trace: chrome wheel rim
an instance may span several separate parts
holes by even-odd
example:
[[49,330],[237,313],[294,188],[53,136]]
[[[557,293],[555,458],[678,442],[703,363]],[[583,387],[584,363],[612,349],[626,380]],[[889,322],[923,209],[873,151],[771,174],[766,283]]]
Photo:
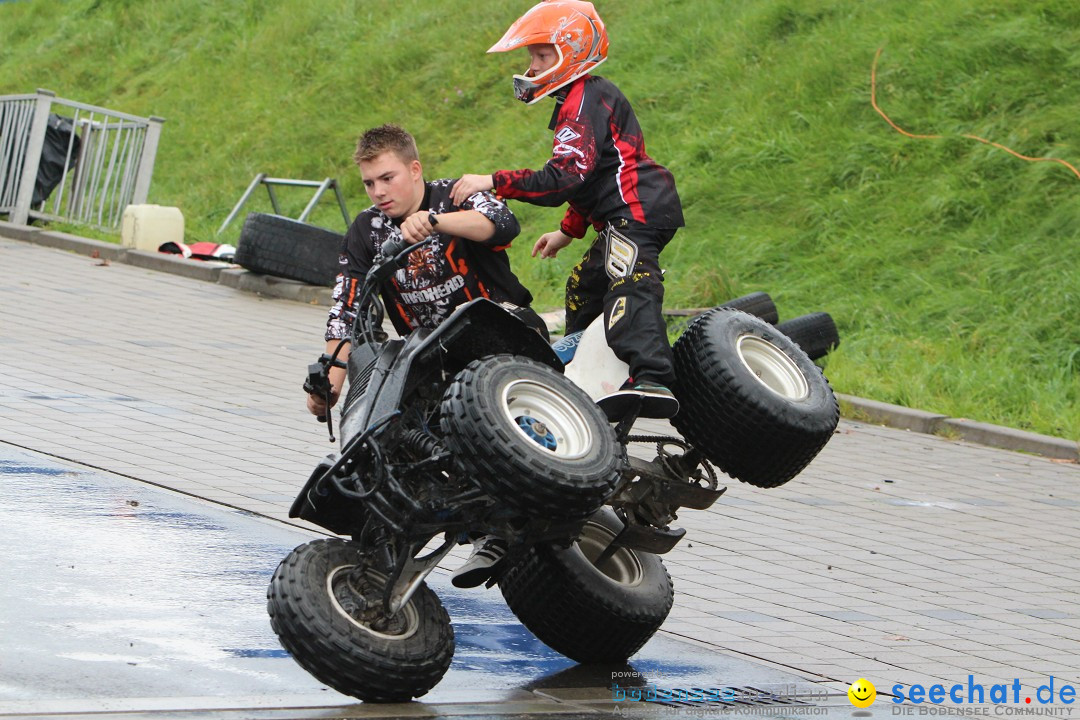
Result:
[[580,458],[587,454],[594,443],[592,428],[584,415],[577,406],[562,394],[543,384],[529,380],[515,380],[505,387],[502,394],[502,406],[504,414],[519,434],[542,452],[548,452],[563,459]]
[[[375,629],[364,615],[365,598],[372,598],[381,605],[383,593],[374,591],[372,587],[359,588],[355,586],[353,573],[354,565],[342,565],[331,570],[327,575],[326,590],[333,609],[355,626],[374,637],[395,641],[405,640],[415,634],[419,627],[419,616],[411,600],[391,618],[385,620],[382,629]],[[381,589],[386,583],[386,578],[376,571],[369,569],[365,574],[366,585],[372,584]]]
[[774,393],[792,401],[802,401],[809,396],[809,386],[802,372],[793,360],[777,346],[755,335],[742,335],[737,342],[737,350],[742,363],[759,382]]
[[588,522],[583,528],[579,538],[574,547],[583,554],[590,564],[609,579],[624,586],[634,586],[640,584],[644,577],[644,571],[636,553],[626,548],[621,547],[617,549],[601,563],[597,565],[597,560],[615,538],[616,534],[607,528],[594,522]]

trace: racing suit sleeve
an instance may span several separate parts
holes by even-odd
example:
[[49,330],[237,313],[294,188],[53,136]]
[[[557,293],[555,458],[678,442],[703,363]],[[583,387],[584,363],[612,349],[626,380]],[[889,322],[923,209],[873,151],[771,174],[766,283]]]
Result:
[[520,232],[520,225],[517,219],[507,205],[490,192],[479,192],[473,194],[460,206],[459,210],[475,210],[492,222],[494,226],[494,234],[486,240],[475,242],[492,249],[501,249],[510,245],[512,241]]
[[555,121],[552,158],[538,171],[525,169],[496,171],[492,176],[495,192],[501,196],[543,206],[558,206],[570,199],[577,188],[585,182],[595,169],[598,156],[596,128],[606,128],[603,104],[595,101],[590,109],[586,96],[586,83],[582,82],[573,87],[561,106]]
[[362,282],[373,263],[373,244],[362,226],[359,216],[350,227],[343,240],[339,261],[340,269],[332,295],[333,304],[329,312],[325,337],[327,341],[348,338],[356,313],[357,296]]
[[568,236],[579,239],[585,236],[589,226],[588,219],[571,206],[568,209],[560,225],[560,230]]

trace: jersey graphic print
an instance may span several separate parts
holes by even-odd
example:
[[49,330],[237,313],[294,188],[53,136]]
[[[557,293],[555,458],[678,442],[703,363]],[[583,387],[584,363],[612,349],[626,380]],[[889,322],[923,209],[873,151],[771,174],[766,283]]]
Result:
[[596,145],[591,136],[591,128],[579,122],[571,120],[563,124],[555,134],[552,164],[560,165],[565,172],[579,176],[582,180],[592,169],[596,161]]
[[[461,301],[453,302],[452,298],[457,291],[464,290],[468,299],[472,299],[463,276],[451,261],[456,239],[447,239],[443,234],[437,233],[432,244],[410,254],[408,265],[396,272],[392,282],[402,301],[397,303],[400,311],[411,320],[409,325],[433,328],[439,325]],[[467,271],[467,265],[462,261],[460,270]],[[395,224],[394,231],[400,236],[400,230]],[[485,295],[481,288],[476,288],[481,296]]]
[[556,140],[560,143],[569,143],[580,137],[580,134],[567,125],[558,131],[555,135]]
[[[435,328],[461,304],[480,297],[527,307],[532,297],[512,273],[504,249],[519,232],[518,222],[503,202],[488,192],[475,193],[459,207],[453,205],[449,195],[454,179],[428,182],[421,211],[439,214],[475,209],[496,226],[491,239],[482,242],[467,240],[437,231],[430,244],[409,254],[406,265],[394,273],[383,293],[388,316],[401,335],[419,327]],[[342,257],[343,268],[334,291],[335,306],[330,311],[326,338],[347,338],[355,315],[357,284],[367,273],[387,242],[401,242],[400,219],[394,219],[372,206],[356,218],[345,238]]]

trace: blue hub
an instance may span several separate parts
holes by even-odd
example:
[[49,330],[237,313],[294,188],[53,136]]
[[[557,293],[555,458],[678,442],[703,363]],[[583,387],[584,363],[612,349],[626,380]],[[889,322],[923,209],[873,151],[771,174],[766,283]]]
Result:
[[530,416],[521,416],[516,419],[519,426],[525,434],[546,449],[554,451],[557,447],[557,442],[554,436],[544,423]]

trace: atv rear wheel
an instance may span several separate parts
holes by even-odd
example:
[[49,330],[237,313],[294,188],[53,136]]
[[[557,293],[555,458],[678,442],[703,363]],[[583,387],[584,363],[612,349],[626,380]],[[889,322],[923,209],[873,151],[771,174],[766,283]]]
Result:
[[268,589],[268,609],[272,626],[284,648],[314,677],[340,692],[370,702],[402,702],[423,695],[442,679],[452,660],[455,640],[448,615],[435,593],[423,583],[406,604],[391,618],[382,617],[381,604],[386,578],[375,570],[359,571],[365,550],[357,543],[329,538],[300,545],[278,565]]
[[508,605],[524,626],[549,647],[580,663],[622,662],[642,647],[662,625],[673,605],[673,587],[670,577],[659,556],[621,547],[598,565],[597,560],[624,525],[611,509],[605,507],[588,519],[576,543],[564,549],[549,545],[537,545],[521,561],[506,569],[499,581],[499,587]]
[[715,308],[695,320],[673,346],[677,379],[673,389],[681,408],[671,422],[684,436],[727,474],[757,487],[768,488],[780,486],[798,474],[818,453],[833,434],[839,418],[838,403],[822,372],[789,337],[758,318],[728,308]]
[[546,365],[525,358],[501,355],[474,361],[457,375],[444,395],[441,408],[441,424],[445,440],[466,473],[474,477],[485,491],[524,515],[555,520],[583,519],[598,510],[619,480],[624,458],[609,424],[593,401],[567,378]]

